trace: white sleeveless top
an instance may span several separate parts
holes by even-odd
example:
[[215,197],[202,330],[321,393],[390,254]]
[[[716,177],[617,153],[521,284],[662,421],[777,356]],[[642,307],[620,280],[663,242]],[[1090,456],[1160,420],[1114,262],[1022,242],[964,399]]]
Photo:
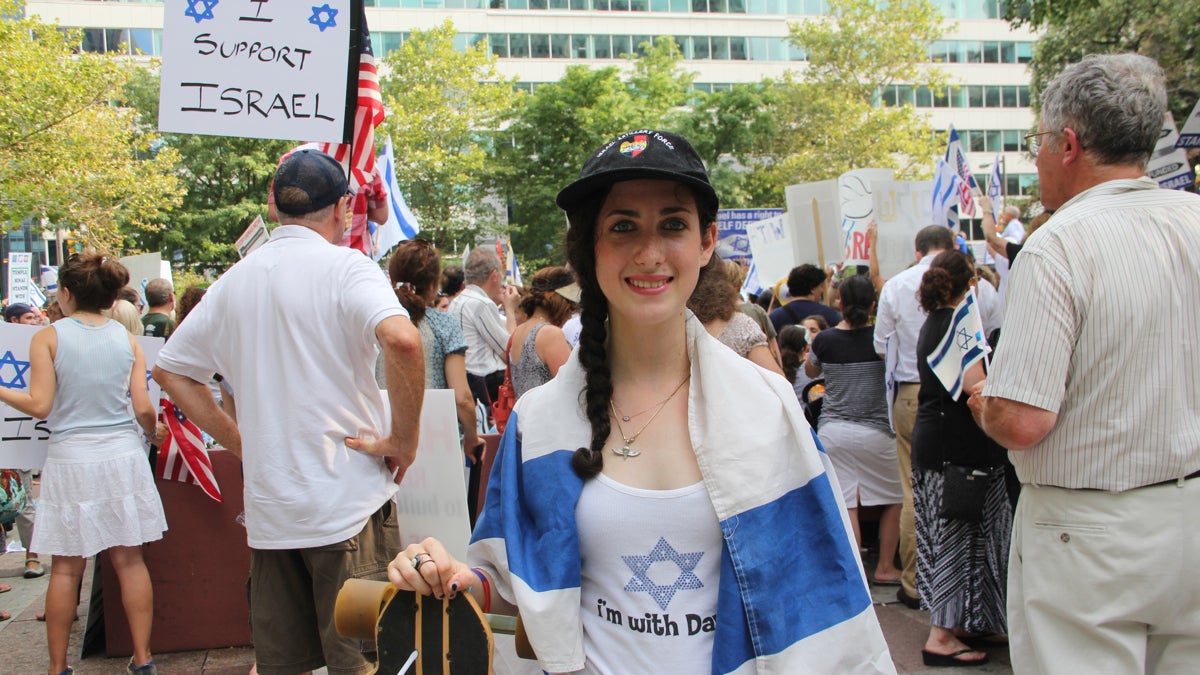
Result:
[[586,665],[582,673],[602,674],[668,672],[679,673],[710,672],[723,540],[717,518],[702,482],[675,490],[648,490],[626,486],[602,474],[585,483],[576,508],[582,563],[581,608]]
[[127,330],[119,323],[110,319],[101,326],[93,327],[68,317],[53,323],[58,342],[54,360],[56,380],[55,393],[51,410],[47,418],[52,440],[58,440],[80,432],[103,432],[132,427],[133,421],[129,406],[129,385],[134,356]]

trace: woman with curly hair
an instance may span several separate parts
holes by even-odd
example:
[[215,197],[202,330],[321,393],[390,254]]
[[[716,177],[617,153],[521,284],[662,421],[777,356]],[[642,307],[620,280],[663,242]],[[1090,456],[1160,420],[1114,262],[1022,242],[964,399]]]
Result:
[[531,284],[519,304],[520,311],[527,317],[513,332],[508,358],[515,395],[519,398],[527,391],[550,380],[567,360],[571,352],[571,347],[563,333],[562,326],[578,308],[579,288],[570,270],[565,267],[546,267],[535,273]]
[[895,672],[863,581],[834,480],[788,383],[733,353],[709,334],[685,305],[703,276],[716,273],[716,197],[702,162],[685,138],[665,132],[638,131],[623,134],[591,155],[577,180],[558,193],[557,202],[567,213],[566,255],[581,288],[582,330],[579,346],[553,380],[518,399],[500,445],[485,506],[468,553],[471,564],[457,560],[434,538],[410,546],[389,565],[389,577],[399,588],[427,594],[470,592],[486,611],[520,612],[541,669],[555,673],[701,672],[856,673]]

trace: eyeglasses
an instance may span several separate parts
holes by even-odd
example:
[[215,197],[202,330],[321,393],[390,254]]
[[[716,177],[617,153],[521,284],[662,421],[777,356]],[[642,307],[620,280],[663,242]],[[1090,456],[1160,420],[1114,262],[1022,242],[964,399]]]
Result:
[[1042,136],[1055,133],[1054,131],[1042,131],[1044,132],[1039,132],[1027,134],[1024,137],[1025,144],[1029,152],[1032,156],[1037,157],[1043,144],[1040,138]]

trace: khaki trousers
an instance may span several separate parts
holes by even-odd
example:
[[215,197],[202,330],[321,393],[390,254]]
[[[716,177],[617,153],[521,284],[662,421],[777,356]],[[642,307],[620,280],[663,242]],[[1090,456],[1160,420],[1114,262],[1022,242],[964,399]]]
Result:
[[1014,674],[1106,673],[1170,674],[1195,673],[1200,666],[1200,540],[1196,533],[1196,517],[1200,512],[1200,477],[1183,483],[1135,489],[1119,493],[1024,485],[1018,504],[1011,547],[1008,586],[1008,610],[1012,663]]
[[912,484],[911,440],[917,410],[919,384],[899,384],[897,390],[896,399],[893,406],[893,424],[895,432],[899,477],[903,495],[900,518],[900,537],[899,546],[902,571],[901,586],[906,595],[915,598],[919,597],[916,586],[917,555]]

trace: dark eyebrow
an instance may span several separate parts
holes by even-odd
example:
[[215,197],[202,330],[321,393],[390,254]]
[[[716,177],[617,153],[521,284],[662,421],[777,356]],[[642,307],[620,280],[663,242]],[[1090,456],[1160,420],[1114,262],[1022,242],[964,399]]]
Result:
[[[659,214],[660,216],[676,214],[681,212],[685,213],[690,212],[688,208],[684,206],[676,206],[674,207],[667,207],[660,210]],[[604,216],[617,215],[623,215],[633,217],[641,215],[638,211],[630,209],[615,209],[604,214]]]

